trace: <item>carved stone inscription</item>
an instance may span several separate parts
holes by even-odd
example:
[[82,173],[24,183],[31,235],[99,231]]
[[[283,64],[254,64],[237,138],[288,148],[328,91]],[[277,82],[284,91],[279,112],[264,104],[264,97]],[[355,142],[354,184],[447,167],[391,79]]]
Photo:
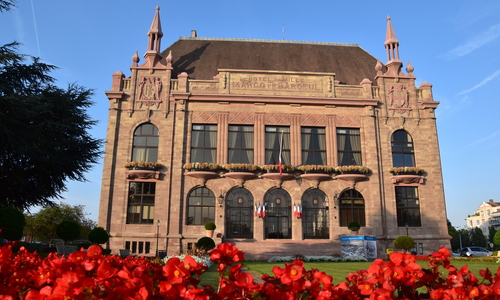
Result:
[[323,94],[323,80],[322,76],[295,75],[285,74],[231,74],[231,80],[230,84],[231,92],[238,93],[252,92],[253,93],[270,93],[268,94],[282,93],[286,94],[291,93],[295,94],[299,93],[310,94]]
[[190,82],[190,91],[194,93],[217,93],[218,91],[218,83],[216,82],[198,82],[192,81],[194,82]]

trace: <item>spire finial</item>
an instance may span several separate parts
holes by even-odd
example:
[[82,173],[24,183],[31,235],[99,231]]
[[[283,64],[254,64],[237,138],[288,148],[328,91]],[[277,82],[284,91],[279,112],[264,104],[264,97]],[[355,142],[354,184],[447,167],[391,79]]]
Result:
[[398,48],[399,44],[398,39],[397,39],[393,29],[390,16],[387,16],[387,24],[386,35],[386,39],[384,44],[387,50],[388,61],[396,60],[399,61],[399,52]]
[[159,13],[160,7],[158,6],[157,5],[155,15],[152,22],[150,29],[147,35],[148,35],[148,52],[151,51],[158,53],[160,53],[161,49],[160,48],[161,38],[163,35],[161,27],[161,25]]

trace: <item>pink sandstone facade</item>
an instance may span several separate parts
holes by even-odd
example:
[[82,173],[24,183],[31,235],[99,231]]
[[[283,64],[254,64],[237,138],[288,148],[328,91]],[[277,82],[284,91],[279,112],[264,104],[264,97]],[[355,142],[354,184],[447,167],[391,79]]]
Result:
[[[266,258],[278,255],[332,255],[341,251],[340,237],[351,234],[347,226],[352,220],[361,224],[359,235],[376,236],[379,257],[383,257],[398,236],[407,234],[415,239],[417,253],[427,254],[444,245],[449,247],[442,175],[434,110],[440,103],[433,100],[431,85],[426,82],[416,88],[413,68],[409,62],[404,73],[399,56],[399,44],[388,18],[385,46],[388,60],[385,65],[356,45],[327,43],[199,38],[194,31],[191,37],[181,39],[161,53],[160,45],[162,32],[158,7],[148,34],[148,49],[142,63],[136,53],[132,59],[131,73],[128,78],[121,72],[114,73],[111,90],[106,92],[110,105],[103,175],[99,222],[111,235],[109,246],[115,253],[125,248],[136,254],[154,256],[157,250],[175,254],[190,248],[205,234],[204,223],[214,222],[216,226],[214,240],[232,242],[250,258]],[[220,165],[243,163],[257,166],[278,165],[280,149],[284,166],[303,166],[306,171],[285,169],[282,174],[260,171],[182,168],[188,163],[210,163]],[[350,165],[365,166],[370,172],[338,172],[316,173],[306,172],[309,165],[343,166]],[[123,166],[130,161],[157,161],[161,167],[151,170],[129,170]],[[390,173],[393,167],[422,168],[422,172]]]

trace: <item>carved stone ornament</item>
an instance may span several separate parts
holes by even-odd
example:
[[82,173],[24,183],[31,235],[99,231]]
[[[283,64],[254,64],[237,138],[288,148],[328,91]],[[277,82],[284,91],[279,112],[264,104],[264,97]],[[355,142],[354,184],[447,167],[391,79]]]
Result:
[[159,171],[151,170],[129,170],[125,172],[125,175],[126,179],[132,180],[137,179],[152,179],[159,180],[160,178],[160,173]]
[[402,84],[390,84],[387,89],[387,97],[389,109],[390,111],[391,109],[393,117],[396,112],[399,114],[407,114],[407,116],[410,116],[410,111],[412,110],[410,106],[409,99],[409,93],[406,86]]
[[161,76],[142,76],[139,81],[139,98],[137,101],[140,105],[141,108],[143,104],[147,106],[151,106],[155,104],[159,105],[161,101],[160,96],[162,85]]

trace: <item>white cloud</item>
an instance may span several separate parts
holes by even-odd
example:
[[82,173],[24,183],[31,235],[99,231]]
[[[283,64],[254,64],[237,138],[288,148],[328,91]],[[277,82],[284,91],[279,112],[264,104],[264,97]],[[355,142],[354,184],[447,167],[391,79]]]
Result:
[[470,92],[484,85],[495,78],[500,75],[500,70],[498,70],[486,78],[478,84],[471,88],[463,91],[457,94],[458,95],[462,95]]
[[493,41],[500,36],[500,23],[491,27],[486,31],[468,41],[464,44],[454,48],[449,51],[446,55],[447,58],[452,59],[458,58],[468,54],[469,53]]

